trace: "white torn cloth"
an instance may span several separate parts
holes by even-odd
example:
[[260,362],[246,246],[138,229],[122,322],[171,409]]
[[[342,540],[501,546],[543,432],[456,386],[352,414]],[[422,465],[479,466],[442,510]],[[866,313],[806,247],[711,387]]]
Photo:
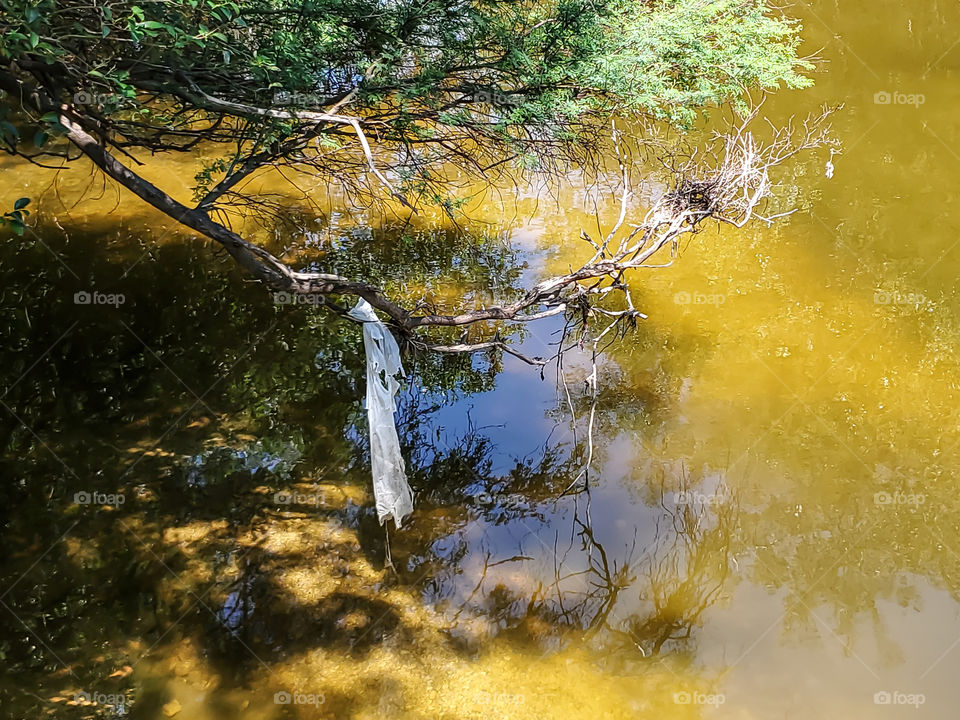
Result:
[[361,298],[348,314],[351,318],[363,322],[363,335],[366,357],[366,402],[370,435],[370,448],[374,493],[379,521],[382,525],[387,517],[392,517],[399,530],[403,519],[413,511],[413,495],[405,475],[405,466],[401,453],[394,419],[395,401],[400,386],[395,376],[404,374],[396,341],[366,300]]

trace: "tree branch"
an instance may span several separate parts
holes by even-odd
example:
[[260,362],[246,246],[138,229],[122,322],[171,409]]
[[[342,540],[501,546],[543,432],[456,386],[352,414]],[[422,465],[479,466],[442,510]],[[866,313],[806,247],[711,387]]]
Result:
[[[526,322],[561,313],[578,318],[584,334],[591,316],[601,314],[615,318],[614,323],[633,322],[645,316],[634,308],[623,276],[627,270],[645,267],[652,257],[669,247],[673,258],[682,235],[697,232],[706,219],[741,227],[756,215],[756,210],[771,196],[774,185],[768,172],[799,152],[834,142],[828,137],[827,109],[796,127],[790,123],[765,144],[757,141],[748,128],[757,115],[758,108],[727,134],[717,134],[707,148],[671,169],[670,189],[654,201],[641,222],[624,230],[630,194],[628,184],[629,172],[619,146],[619,134],[613,129],[623,184],[618,221],[600,244],[590,241],[597,253],[578,269],[539,282],[513,303],[450,314],[416,314],[390,299],[377,286],[332,274],[296,271],[263,248],[249,242],[208,215],[209,203],[255,167],[262,157],[249,158],[240,170],[230,174],[194,209],[179,202],[119,161],[84,126],[88,120],[74,106],[58,103],[41,88],[27,84],[9,72],[0,70],[0,86],[41,113],[56,112],[69,140],[103,172],[162,213],[222,245],[233,258],[252,275],[272,289],[300,294],[360,296],[388,317],[399,331],[414,338],[418,330],[428,327],[452,327],[487,321]],[[351,125],[356,131],[369,164],[373,164],[372,152],[356,117],[334,114],[270,110],[223,101],[196,90],[190,100],[215,111]],[[498,339],[470,345],[422,345],[438,352],[467,352],[500,348],[535,366],[544,362],[525,357]],[[592,306],[591,298],[607,298],[613,292],[623,293],[627,307],[620,311]],[[783,213],[758,217],[767,222]]]

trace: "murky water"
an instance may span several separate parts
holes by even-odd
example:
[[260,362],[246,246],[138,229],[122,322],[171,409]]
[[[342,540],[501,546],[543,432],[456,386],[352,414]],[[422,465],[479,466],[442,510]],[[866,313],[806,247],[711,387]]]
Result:
[[[776,228],[700,233],[671,268],[635,275],[633,298],[650,319],[607,355],[601,369],[590,493],[564,493],[584,467],[585,361],[569,356],[566,370],[576,421],[550,372],[544,378],[515,359],[412,357],[400,422],[419,505],[409,527],[389,538],[395,573],[384,568],[386,543],[373,511],[363,437],[362,348],[357,330],[304,307],[279,306],[208,246],[80,168],[62,177],[5,163],[0,181],[4,197],[37,197],[37,232],[2,244],[0,428],[3,439],[0,696],[5,717],[651,718],[952,717],[960,697],[960,560],[957,411],[960,310],[954,279],[960,251],[953,200],[960,171],[960,129],[954,120],[960,64],[957,6],[818,2],[794,8],[805,19],[807,47],[827,59],[815,90],[777,96],[767,109],[779,119],[826,103],[846,103],[834,122],[845,149],[828,180],[821,155],[795,166],[782,180],[802,210]],[[409,225],[348,209],[338,198],[323,198],[321,213],[290,196],[290,225],[247,225],[248,232],[291,258],[344,272],[367,272],[441,303],[464,292],[481,301],[506,295],[529,279],[570,264],[580,228],[612,223],[614,204],[572,184],[555,199],[491,194],[478,201],[467,233],[429,216]],[[517,337],[529,354],[548,354],[560,325],[547,319]],[[160,167],[165,182],[193,175],[196,157]]]

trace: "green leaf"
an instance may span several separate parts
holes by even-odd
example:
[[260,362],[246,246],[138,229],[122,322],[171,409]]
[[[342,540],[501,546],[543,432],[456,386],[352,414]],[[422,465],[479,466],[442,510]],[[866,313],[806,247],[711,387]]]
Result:
[[31,32],[29,38],[29,45],[31,49],[35,49],[39,43],[39,37],[36,32]]
[[45,131],[42,130],[35,133],[33,141],[36,148],[42,148],[49,138],[49,134]]
[[14,204],[14,209],[19,210],[27,206],[30,202],[30,198],[23,197],[16,200]]

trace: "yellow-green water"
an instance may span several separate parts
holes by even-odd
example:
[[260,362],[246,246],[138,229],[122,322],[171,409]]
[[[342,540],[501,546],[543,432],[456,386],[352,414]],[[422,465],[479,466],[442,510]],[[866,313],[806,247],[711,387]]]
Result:
[[[954,717],[960,693],[953,678],[960,659],[960,513],[956,409],[960,322],[954,278],[960,255],[954,199],[960,168],[957,6],[814,2],[792,8],[805,22],[806,47],[824,58],[814,90],[778,95],[765,108],[775,119],[842,102],[833,124],[844,147],[828,180],[822,153],[795,164],[782,180],[801,211],[776,227],[702,232],[669,269],[637,272],[632,279],[634,301],[649,318],[602,363],[591,495],[559,496],[580,470],[585,422],[582,357],[567,361],[581,447],[572,456],[571,416],[554,383],[509,357],[493,369],[485,361],[409,359],[414,375],[400,416],[419,506],[408,528],[390,537],[396,574],[384,569],[384,538],[374,518],[356,421],[362,419],[359,336],[320,313],[276,306],[206,245],[81,168],[62,176],[5,162],[0,182],[5,197],[30,195],[40,210],[34,236],[3,242],[3,478],[2,652],[4,717],[110,717],[120,694],[131,717],[248,718],[821,718]],[[597,227],[592,195],[571,184],[557,200],[491,193],[474,204],[475,225],[497,238],[492,246],[455,245],[439,218],[423,218],[406,242],[395,221],[344,211],[338,198],[324,198],[326,214],[302,212],[290,228],[248,228],[251,235],[303,261],[328,262],[347,244],[377,268],[399,267],[436,299],[563,270],[579,255],[578,229]],[[71,295],[86,288],[126,294],[121,307],[77,307]],[[520,250],[524,277],[512,279],[492,264],[504,241]],[[542,355],[559,325],[548,321],[529,327],[522,347]],[[167,185],[192,176],[197,158],[160,164],[153,177]],[[74,502],[76,492],[123,493],[114,508]],[[617,204],[600,197],[599,223],[610,226]],[[278,692],[316,703],[278,703]]]

